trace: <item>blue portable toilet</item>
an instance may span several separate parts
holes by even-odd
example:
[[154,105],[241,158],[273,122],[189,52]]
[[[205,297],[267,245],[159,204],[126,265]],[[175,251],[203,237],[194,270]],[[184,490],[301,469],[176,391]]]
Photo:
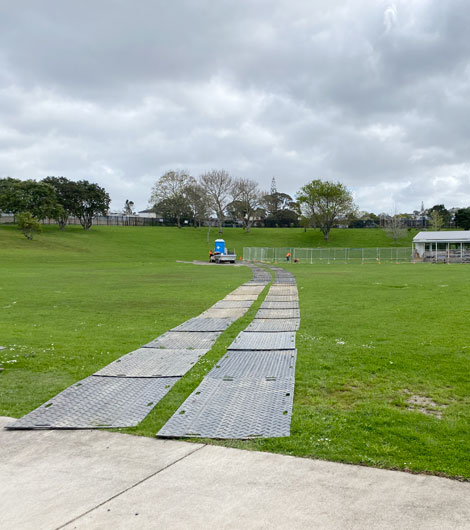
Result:
[[216,239],[215,242],[215,251],[216,253],[225,254],[225,241],[222,239]]

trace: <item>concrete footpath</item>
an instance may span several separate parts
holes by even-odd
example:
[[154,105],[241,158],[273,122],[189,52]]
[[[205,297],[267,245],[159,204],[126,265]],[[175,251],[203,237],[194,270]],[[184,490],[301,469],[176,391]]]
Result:
[[165,440],[159,440],[99,431],[6,431],[2,429],[12,419],[0,417],[0,529],[144,529],[149,528],[194,529],[358,529],[443,530],[470,529],[470,484],[439,478],[277,455]]

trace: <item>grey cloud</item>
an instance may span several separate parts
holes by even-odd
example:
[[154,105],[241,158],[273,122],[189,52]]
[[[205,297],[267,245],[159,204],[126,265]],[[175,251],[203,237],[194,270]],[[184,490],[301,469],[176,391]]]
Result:
[[469,132],[470,42],[467,37],[470,15],[464,0],[330,1],[286,0],[250,2],[219,1],[139,2],[114,1],[65,3],[49,2],[2,3],[0,11],[0,174],[28,178],[57,174],[95,180],[110,191],[115,209],[121,207],[125,199],[133,199],[139,208],[146,206],[152,182],[168,168],[185,168],[195,174],[220,166],[237,175],[257,179],[265,190],[275,175],[280,189],[293,195],[306,181],[318,177],[344,181],[354,192],[361,209],[390,211],[394,202],[401,211],[441,202],[449,206],[470,204],[468,145]]

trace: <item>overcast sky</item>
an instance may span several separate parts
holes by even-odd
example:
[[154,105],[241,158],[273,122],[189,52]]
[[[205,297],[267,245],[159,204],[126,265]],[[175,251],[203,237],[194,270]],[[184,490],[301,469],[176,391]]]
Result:
[[224,168],[234,175],[256,180],[267,190],[274,175],[279,190],[294,195],[303,184],[315,178],[343,181],[353,192],[360,209],[377,212],[410,211],[442,202],[447,206],[470,206],[470,12],[468,0],[339,1],[333,0],[162,0],[81,0],[77,2],[0,0],[0,177],[37,178],[53,175],[97,182],[109,191],[115,211],[121,209],[126,198],[134,201],[138,210],[146,208],[152,184],[168,169],[186,169],[196,176],[209,169]]

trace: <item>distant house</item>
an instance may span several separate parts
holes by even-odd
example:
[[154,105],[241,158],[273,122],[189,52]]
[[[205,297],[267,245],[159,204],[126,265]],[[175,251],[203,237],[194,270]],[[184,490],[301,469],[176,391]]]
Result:
[[162,215],[156,213],[153,209],[147,209],[145,210],[137,212],[139,217],[148,218],[161,218],[162,222],[163,220],[163,216],[160,216]]
[[435,232],[427,231],[421,231],[413,238],[412,247],[413,260],[432,262],[451,263],[470,263],[470,231],[439,231]]

